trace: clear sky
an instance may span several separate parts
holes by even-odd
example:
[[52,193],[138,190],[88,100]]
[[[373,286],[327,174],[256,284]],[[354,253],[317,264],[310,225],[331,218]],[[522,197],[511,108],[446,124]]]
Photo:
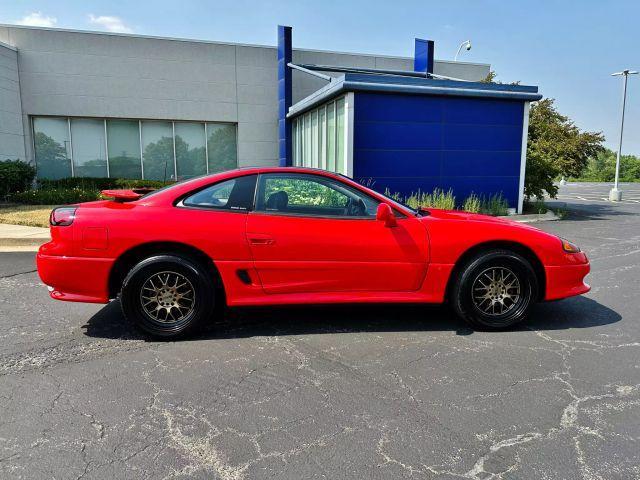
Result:
[[[555,99],[561,112],[572,117],[581,129],[605,132],[608,148],[617,148],[622,80],[609,74],[627,68],[640,70],[640,1],[543,1],[432,1],[328,0],[261,1],[239,0],[135,0],[74,1],[70,0],[0,0],[0,23],[22,23],[63,28],[132,32],[142,34],[272,45],[276,44],[276,24],[292,25],[295,47],[405,56],[413,56],[413,37],[434,39],[436,59],[452,60],[459,44],[469,38],[473,43],[472,51],[461,53],[459,60],[490,63],[502,82],[519,80],[523,83],[538,85],[542,94]],[[629,80],[623,152],[640,155],[640,74]]]

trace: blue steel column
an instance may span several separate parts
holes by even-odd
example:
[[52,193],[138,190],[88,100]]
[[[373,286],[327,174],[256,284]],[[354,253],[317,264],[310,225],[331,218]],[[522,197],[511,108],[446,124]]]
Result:
[[434,69],[434,41],[415,38],[414,71],[418,72],[433,73]]
[[292,143],[291,134],[292,132],[291,123],[286,117],[289,109],[292,104],[292,73],[291,68],[286,65],[292,61],[292,27],[279,25],[278,28],[278,130],[279,144],[279,166],[292,166]]

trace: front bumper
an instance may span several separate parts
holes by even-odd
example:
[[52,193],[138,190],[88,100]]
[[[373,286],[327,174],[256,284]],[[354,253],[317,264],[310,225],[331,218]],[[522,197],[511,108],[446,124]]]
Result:
[[590,270],[590,265],[588,261],[586,263],[560,266],[545,266],[546,278],[546,289],[545,300],[555,300],[583,294],[589,291],[591,287],[583,281]]
[[41,279],[49,288],[51,297],[58,300],[93,303],[108,303],[108,278],[113,263],[112,259],[86,257],[77,257],[48,255],[38,252],[36,259],[38,273]]

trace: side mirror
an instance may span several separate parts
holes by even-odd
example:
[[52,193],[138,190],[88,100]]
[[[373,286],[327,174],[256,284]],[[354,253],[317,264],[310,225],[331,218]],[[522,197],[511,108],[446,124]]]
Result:
[[380,203],[377,208],[376,219],[379,221],[384,222],[385,227],[394,227],[397,225],[397,221],[392,209],[387,203]]

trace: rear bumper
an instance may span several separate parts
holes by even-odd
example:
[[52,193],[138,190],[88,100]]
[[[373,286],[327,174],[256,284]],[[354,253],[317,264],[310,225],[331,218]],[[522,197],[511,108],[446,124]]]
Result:
[[590,270],[590,265],[588,262],[583,264],[559,266],[545,266],[546,278],[546,289],[545,300],[555,300],[583,294],[589,291],[591,287],[583,281]]
[[93,303],[108,303],[108,279],[113,260],[102,258],[59,256],[43,254],[40,250],[36,258],[38,273],[41,279],[49,288],[51,297],[58,300]]

